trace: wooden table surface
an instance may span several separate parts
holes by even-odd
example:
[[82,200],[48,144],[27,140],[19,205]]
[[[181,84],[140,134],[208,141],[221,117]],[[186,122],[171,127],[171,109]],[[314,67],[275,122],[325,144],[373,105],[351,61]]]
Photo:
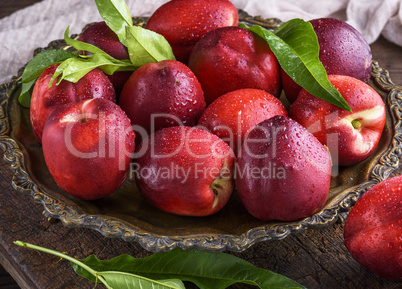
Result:
[[[77,289],[93,288],[94,284],[76,275],[67,261],[61,261],[57,258],[46,254],[42,254],[13,245],[13,241],[20,240],[59,250],[77,258],[84,258],[90,254],[95,254],[102,259],[108,259],[121,254],[129,254],[136,257],[143,257],[151,255],[135,243],[129,243],[119,239],[110,239],[93,230],[77,228],[67,228],[59,222],[49,222],[42,214],[43,209],[41,205],[34,203],[31,196],[18,193],[11,187],[12,175],[9,165],[1,158],[0,163],[0,265],[0,288],[7,289],[21,288],[32,289],[62,288]],[[330,227],[319,229],[311,229],[288,237],[283,240],[262,242],[241,253],[232,253],[258,266],[287,276],[311,289],[351,288],[384,288],[391,289],[402,288],[401,283],[380,278],[364,269],[350,255],[343,244],[343,224],[338,223]],[[402,85],[402,49],[381,38],[372,45],[373,59],[379,61],[380,66],[388,70],[394,83]],[[11,1],[0,0],[0,18],[8,15],[39,0]],[[402,174],[400,168],[395,174]]]

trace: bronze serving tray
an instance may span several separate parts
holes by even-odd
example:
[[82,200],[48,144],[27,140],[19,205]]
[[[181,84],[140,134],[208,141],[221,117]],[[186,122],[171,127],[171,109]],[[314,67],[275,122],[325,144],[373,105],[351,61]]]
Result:
[[[0,146],[4,154],[4,158],[11,166],[13,173],[12,185],[19,192],[27,193],[33,196],[35,202],[42,203],[47,217],[60,219],[65,226],[95,229],[107,237],[115,237],[137,242],[150,251],[165,251],[177,247],[185,249],[195,248],[218,251],[228,250],[235,251],[245,250],[257,242],[280,239],[308,228],[315,228],[331,225],[346,214],[357,200],[369,187],[389,177],[399,164],[399,158],[402,154],[402,88],[393,84],[387,71],[382,68],[373,60],[371,84],[383,98],[387,108],[387,121],[379,146],[373,155],[367,160],[355,166],[340,168],[337,176],[332,178],[330,193],[324,208],[313,216],[294,222],[263,222],[256,219],[246,212],[235,191],[223,210],[212,216],[199,218],[174,216],[160,211],[146,204],[130,177],[114,195],[95,201],[84,201],[71,197],[60,189],[53,180],[44,161],[41,146],[34,137],[29,119],[29,110],[20,106],[17,100],[20,89],[20,81],[23,68],[19,70],[18,75],[10,82],[0,86]],[[280,24],[279,19],[263,19],[259,17],[252,17],[243,11],[239,11],[240,21],[249,24],[258,24],[272,30]],[[35,50],[35,54],[43,50],[58,48],[69,49],[64,41],[57,40],[50,43],[48,47]],[[143,25],[147,18],[133,18],[136,24]]]

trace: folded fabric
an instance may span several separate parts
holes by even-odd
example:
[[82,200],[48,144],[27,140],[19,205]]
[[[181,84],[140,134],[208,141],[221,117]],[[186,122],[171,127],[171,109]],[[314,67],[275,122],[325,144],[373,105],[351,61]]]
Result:
[[[12,76],[17,74],[18,69],[27,63],[32,57],[34,49],[40,47],[46,47],[50,41],[62,38],[65,30],[69,25],[71,34],[80,33],[85,24],[102,20],[97,10],[95,0],[72,0],[66,1],[44,0],[36,4],[21,10],[7,17],[0,20],[0,47],[2,52],[0,56],[1,69],[0,74],[0,83],[9,82]],[[371,44],[382,34],[388,40],[402,47],[402,0],[396,0],[302,0],[232,0],[235,6],[246,11],[252,15],[267,18],[278,18],[284,21],[294,18],[300,18],[307,20],[323,17],[335,17],[346,21],[362,33],[366,40]],[[132,16],[149,16],[167,0],[160,0],[142,1],[138,0],[125,0]]]

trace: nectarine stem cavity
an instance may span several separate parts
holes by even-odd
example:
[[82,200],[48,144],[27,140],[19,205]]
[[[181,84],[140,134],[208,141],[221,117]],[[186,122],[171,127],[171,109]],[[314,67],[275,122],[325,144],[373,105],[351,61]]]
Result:
[[361,128],[362,125],[359,119],[355,119],[352,121],[352,125],[356,130],[357,128],[357,130]]

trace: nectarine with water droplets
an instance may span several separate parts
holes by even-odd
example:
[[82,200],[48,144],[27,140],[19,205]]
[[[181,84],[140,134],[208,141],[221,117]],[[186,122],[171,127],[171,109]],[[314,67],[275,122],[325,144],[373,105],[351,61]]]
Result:
[[327,145],[331,152],[332,160],[335,165],[346,166],[358,163],[368,158],[375,150],[380,140],[385,123],[386,117],[385,105],[380,95],[371,87],[367,84],[355,78],[342,75],[329,75],[328,79],[340,93],[352,109],[351,113],[310,94],[304,89],[300,92],[299,96],[295,102],[290,106],[289,112],[289,116],[300,123],[316,136],[323,144]]
[[234,153],[228,145],[215,135],[204,130],[193,127],[183,126],[176,126],[159,130],[141,142],[138,150],[134,170],[132,171],[142,195],[154,206],[168,213],[187,216],[206,216],[216,213],[227,203],[234,187],[233,174],[235,158]]
[[276,115],[283,115],[287,116],[287,112],[280,100],[267,92],[263,90],[255,89],[242,89],[230,92],[219,97],[207,107],[197,123],[199,127],[204,128],[220,137],[229,144],[236,154],[240,148],[243,140],[247,133],[257,124]]
[[217,28],[227,26],[238,26],[238,13],[236,7],[228,0],[172,0],[159,7],[151,16],[147,22],[146,28],[164,36],[171,46],[176,59],[186,64],[194,45],[205,35],[209,32]]
[[42,135],[45,124],[52,111],[59,106],[70,103],[76,103],[86,99],[97,98],[103,98],[111,101],[116,102],[116,98],[115,91],[110,81],[104,73],[98,69],[93,70],[88,73],[77,82],[75,83],[63,80],[57,85],[59,77],[55,79],[55,80],[50,88],[48,87],[51,79],[59,64],[54,64],[45,69],[36,82],[33,91],[31,99],[30,118],[34,134],[37,140],[41,143],[42,141]]
[[280,220],[285,221],[293,221],[308,217],[319,211],[324,205],[328,196],[331,177],[331,160],[328,150],[314,136],[298,123],[286,116],[278,115],[262,122],[253,128],[244,140],[237,159],[236,174],[236,189],[245,207],[253,216],[264,221]]
[[203,37],[195,46],[190,56],[189,62],[189,66],[198,79],[202,86],[207,104],[211,103],[220,96],[231,91],[246,88],[262,89],[279,98],[282,90],[280,75],[280,68],[277,60],[266,41],[254,33],[244,28],[236,27],[232,26],[215,29]]
[[[369,45],[360,32],[347,23],[341,20],[333,18],[319,18],[310,21],[317,36],[318,42],[320,48],[319,53],[319,58],[323,65],[328,75],[344,75],[353,77],[367,83],[370,79],[372,62],[371,49]],[[293,103],[296,99],[302,87],[297,84],[281,69],[281,73],[284,91],[289,102]]]
[[137,142],[144,138],[155,131],[167,127],[181,125],[191,126],[195,125],[206,107],[202,87],[192,71],[185,65],[179,61],[169,60],[165,60],[158,63],[149,63],[142,66],[134,72],[126,83],[120,95],[119,104],[126,113],[141,134],[137,133]]
[[[107,25],[104,21],[100,21],[93,24],[86,28],[81,34],[78,40],[84,42],[91,44],[99,48],[111,56],[119,60],[124,60],[129,59],[128,49],[121,43],[117,36]],[[132,73],[132,71],[119,71],[107,76],[111,81],[118,97],[125,83]]]
[[118,105],[108,100],[97,98],[60,106],[53,111],[46,122],[43,133],[43,152],[46,164],[53,178],[59,187],[74,197],[87,200],[93,200],[113,194],[122,184],[127,176],[134,153],[135,143],[135,134],[132,129],[129,119]]
[[344,226],[344,242],[351,255],[362,265],[370,271],[382,277],[400,281],[402,281],[402,176],[398,176],[385,180],[373,186],[358,200],[349,213]]

